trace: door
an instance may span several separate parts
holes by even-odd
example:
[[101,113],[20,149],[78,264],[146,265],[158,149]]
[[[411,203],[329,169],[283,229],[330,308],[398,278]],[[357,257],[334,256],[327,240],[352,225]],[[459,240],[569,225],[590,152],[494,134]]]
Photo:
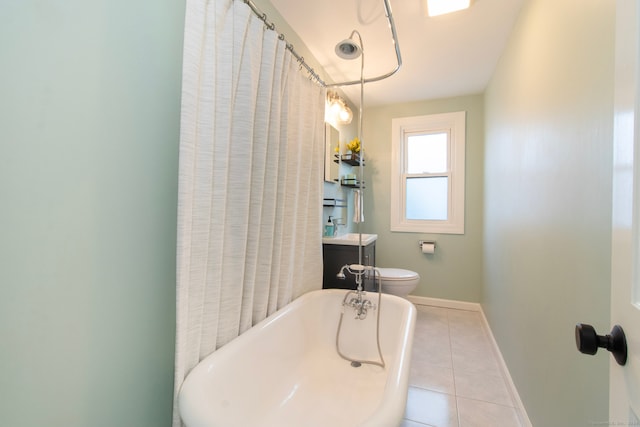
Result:
[[612,425],[640,425],[638,418],[640,414],[640,139],[638,133],[640,129],[639,91],[638,42],[640,24],[637,0],[617,0],[616,24],[615,104],[612,226],[612,258],[611,325],[621,325],[625,331],[628,347],[628,358],[625,366],[620,366],[611,357],[610,374],[610,412],[609,419]]

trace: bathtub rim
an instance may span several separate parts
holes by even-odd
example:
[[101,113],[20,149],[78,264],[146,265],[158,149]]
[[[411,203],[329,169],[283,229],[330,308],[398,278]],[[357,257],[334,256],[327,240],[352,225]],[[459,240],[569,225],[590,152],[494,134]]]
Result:
[[[382,394],[382,402],[371,415],[361,423],[359,427],[392,427],[389,423],[391,419],[397,420],[397,426],[401,424],[405,410],[407,399],[411,356],[417,311],[414,304],[408,300],[394,295],[382,293],[382,308],[386,302],[393,301],[402,307],[403,316],[401,326],[398,330],[403,332],[397,336],[396,344],[401,341],[402,350],[395,351],[398,357],[394,358],[392,363],[386,365],[387,377]],[[350,289],[321,289],[308,292],[300,296],[258,323],[239,336],[222,347],[203,358],[185,377],[178,393],[178,407],[180,418],[183,419],[184,399],[183,391],[189,382],[194,381],[192,374],[195,370],[207,372],[216,360],[227,353],[234,351],[237,346],[248,340],[299,307],[305,305],[308,300],[333,294],[340,295],[339,302]],[[377,292],[368,292],[367,295],[377,295]]]

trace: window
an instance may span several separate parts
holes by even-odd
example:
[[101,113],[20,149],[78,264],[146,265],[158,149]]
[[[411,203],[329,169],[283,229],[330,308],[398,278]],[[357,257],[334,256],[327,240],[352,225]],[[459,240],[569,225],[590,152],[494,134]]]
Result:
[[466,113],[462,112],[392,119],[391,209],[391,231],[433,233],[464,234],[465,127]]

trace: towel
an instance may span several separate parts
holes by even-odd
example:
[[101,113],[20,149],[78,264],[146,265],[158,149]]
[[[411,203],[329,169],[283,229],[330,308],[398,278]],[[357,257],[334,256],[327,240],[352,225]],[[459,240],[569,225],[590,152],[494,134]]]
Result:
[[354,190],[354,214],[353,223],[360,223],[364,222],[364,217],[363,202],[362,198],[363,194],[362,194],[361,190]]

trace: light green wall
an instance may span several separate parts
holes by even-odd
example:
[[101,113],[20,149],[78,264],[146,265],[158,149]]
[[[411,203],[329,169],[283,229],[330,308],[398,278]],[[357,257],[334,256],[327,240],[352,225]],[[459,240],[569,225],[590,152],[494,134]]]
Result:
[[[380,267],[406,268],[417,272],[422,276],[419,286],[411,294],[438,298],[479,302],[481,294],[482,272],[483,157],[484,143],[484,99],[482,94],[445,99],[407,103],[367,108],[364,113],[364,123],[363,138],[366,155],[365,180],[366,184],[364,232],[378,234],[376,249],[376,264]],[[449,112],[467,111],[466,128],[465,235],[390,232],[390,219],[391,123],[393,118]],[[418,240],[433,240],[437,242],[436,253],[432,255],[422,255],[418,245]]]
[[24,0],[0,2],[0,206],[0,397],[1,425],[27,427],[159,427],[171,424],[175,318],[175,250],[178,147],[184,1],[116,0],[77,1]]
[[580,355],[574,346],[574,325],[579,322],[592,323],[598,331],[610,331],[609,311],[614,34],[614,2],[597,0],[535,0],[525,4],[506,50],[486,92],[485,236],[484,243],[485,266],[483,308],[534,426],[582,426],[608,421],[608,354],[602,352],[594,357]]

